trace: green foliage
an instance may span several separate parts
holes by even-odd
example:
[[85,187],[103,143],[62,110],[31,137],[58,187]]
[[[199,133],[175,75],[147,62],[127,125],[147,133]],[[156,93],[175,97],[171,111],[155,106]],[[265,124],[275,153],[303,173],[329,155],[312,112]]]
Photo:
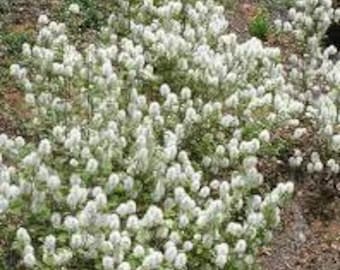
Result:
[[270,31],[270,21],[267,14],[265,12],[261,11],[253,18],[252,18],[249,24],[249,32],[251,35],[256,37],[262,40],[266,40]]
[[60,11],[59,17],[64,20],[69,17],[69,13],[68,9],[70,4],[74,3],[79,5],[81,12],[81,21],[79,26],[81,30],[91,29],[98,30],[106,23],[106,19],[111,9],[107,7],[112,7],[115,1],[111,1],[103,0],[105,1],[89,0],[65,0]]
[[234,9],[235,7],[237,2],[239,1],[233,0],[219,0],[221,1],[217,1],[219,2],[224,6],[227,11],[235,10]]
[[26,32],[25,33],[7,32],[3,31],[5,32],[0,32],[0,44],[4,46],[5,46],[7,53],[11,55],[18,54],[20,53],[22,49],[22,45],[26,42],[31,42],[32,40],[30,34]]

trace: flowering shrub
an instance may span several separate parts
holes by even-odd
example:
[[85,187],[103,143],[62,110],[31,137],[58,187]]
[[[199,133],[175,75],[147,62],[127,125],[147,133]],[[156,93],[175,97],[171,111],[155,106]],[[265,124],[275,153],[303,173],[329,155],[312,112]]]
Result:
[[[323,32],[340,13],[332,9],[329,1],[307,0],[298,2],[290,12],[291,22],[275,22],[285,31],[292,31],[301,45],[302,55],[291,55],[288,64],[283,64],[279,49],[266,47],[255,37],[241,44],[234,33],[229,33],[223,7],[212,1],[146,1],[118,1],[106,25],[98,35],[98,42],[80,50],[68,39],[65,25],[41,16],[38,22],[40,29],[35,45],[24,44],[22,64],[11,65],[11,72],[24,90],[30,117],[26,127],[29,138],[0,136],[0,227],[10,254],[20,256],[15,265],[36,269],[139,269],[253,269],[258,248],[271,238],[271,231],[280,221],[280,208],[293,192],[293,182],[281,183],[267,193],[261,189],[264,177],[257,168],[259,156],[272,155],[277,143],[271,136],[275,129],[289,125],[295,128],[292,140],[298,140],[306,131],[302,125],[308,119],[327,143],[327,167],[333,173],[339,173],[340,136],[339,131],[339,65],[329,58],[337,52],[333,46],[323,50],[319,45]],[[297,149],[288,162],[293,167],[306,166],[311,173],[325,169],[320,155],[315,153],[307,164]],[[69,10],[78,15],[82,11],[74,4]]]

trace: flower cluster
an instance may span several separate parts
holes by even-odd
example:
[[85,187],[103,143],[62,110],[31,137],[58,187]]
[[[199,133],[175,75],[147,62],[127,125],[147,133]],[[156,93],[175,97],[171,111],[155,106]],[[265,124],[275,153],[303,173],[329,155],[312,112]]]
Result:
[[[326,1],[298,1],[297,9],[290,12],[293,22],[284,28],[294,31],[306,46],[303,56],[291,55],[291,70],[288,74],[282,63],[279,49],[266,47],[254,38],[240,44],[235,34],[229,33],[224,8],[213,1],[157,1],[145,0],[136,2],[119,0],[95,44],[88,44],[82,51],[70,42],[64,23],[50,22],[46,15],[39,18],[40,29],[35,45],[23,45],[23,63],[11,65],[11,73],[23,87],[31,118],[27,127],[31,138],[0,136],[0,221],[20,217],[13,248],[22,255],[21,263],[28,268],[51,269],[58,268],[140,270],[166,269],[249,269],[255,265],[257,248],[271,238],[271,231],[280,221],[280,209],[295,187],[291,182],[278,184],[273,190],[263,193],[260,188],[265,178],[258,169],[259,155],[267,152],[272,140],[272,128],[289,125],[296,127],[293,137],[297,141],[306,131],[298,120],[307,118],[319,128],[320,136],[325,136],[335,156],[340,150],[338,105],[339,99],[339,65],[328,58],[336,50],[330,47],[324,51],[317,44],[318,36],[310,36],[316,22],[326,26],[336,13]],[[297,167],[302,164],[301,153],[296,149],[296,155],[289,160],[290,165]],[[335,173],[339,173],[339,161],[335,157],[326,164]],[[316,152],[313,157],[312,171],[320,171],[320,159]],[[79,6],[73,4],[69,10],[80,16]],[[318,34],[326,29],[320,26]],[[316,97],[317,89],[323,93]],[[322,22],[316,14],[322,14]]]

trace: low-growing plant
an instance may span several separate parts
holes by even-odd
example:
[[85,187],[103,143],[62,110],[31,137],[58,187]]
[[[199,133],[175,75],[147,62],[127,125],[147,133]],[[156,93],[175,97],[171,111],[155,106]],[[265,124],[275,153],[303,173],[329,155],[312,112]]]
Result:
[[256,15],[252,18],[250,20],[248,28],[251,35],[256,37],[262,40],[266,40],[270,32],[270,25],[271,23],[269,18],[267,14],[262,10],[258,10]]
[[6,49],[6,53],[9,55],[17,55],[21,53],[22,47],[23,44],[31,41],[32,39],[30,34],[28,33],[18,33],[5,31],[1,31],[3,32],[0,32],[0,45],[5,47]]
[[[102,1],[90,0],[65,0],[61,6],[58,16],[61,20],[68,21],[70,18],[70,12],[73,13],[73,18],[75,13],[79,15],[82,14],[77,18],[79,26],[81,31],[94,30],[100,30],[101,27],[105,25],[107,16],[110,15],[110,10],[117,5],[116,4],[115,1],[110,1],[106,0]],[[72,5],[79,7],[72,11]]]
[[[30,110],[30,118],[25,125],[30,138],[0,135],[0,231],[4,235],[0,255],[5,268],[60,269],[150,270],[155,269],[255,269],[257,250],[272,238],[272,231],[280,222],[280,209],[293,193],[293,182],[279,183],[266,192],[261,188],[265,177],[258,169],[258,157],[265,158],[269,155],[278,155],[290,142],[273,137],[282,126],[294,129],[291,140],[299,140],[305,131],[301,121],[307,117],[326,143],[328,160],[326,168],[320,155],[314,154],[308,164],[303,163],[305,157],[297,150],[289,160],[291,168],[307,166],[310,173],[326,170],[335,175],[339,173],[340,144],[338,107],[339,99],[340,67],[329,59],[335,48],[322,49],[319,44],[328,23],[337,17],[327,2],[300,1],[290,13],[292,21],[288,22],[295,34],[304,52],[303,56],[291,55],[288,72],[282,65],[279,48],[266,47],[255,37],[241,44],[234,33],[228,33],[224,8],[213,1],[145,1],[119,1],[95,43],[87,44],[85,49],[78,49],[67,35],[65,24],[51,21],[43,14],[38,21],[40,29],[35,44],[23,44],[23,62],[11,66],[10,72],[25,93],[25,100]],[[325,21],[313,20],[321,9]],[[79,6],[72,5],[70,14],[78,14]],[[316,96],[320,86],[327,87],[327,92]]]
[[216,1],[218,2],[225,7],[225,8],[227,12],[230,11],[234,11],[236,6],[237,6],[238,1],[236,0],[218,0],[220,1]]

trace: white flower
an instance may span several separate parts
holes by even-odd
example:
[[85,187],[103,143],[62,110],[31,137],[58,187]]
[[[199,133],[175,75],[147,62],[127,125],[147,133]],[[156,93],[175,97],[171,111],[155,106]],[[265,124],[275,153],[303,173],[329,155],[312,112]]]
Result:
[[332,140],[332,146],[335,151],[338,152],[340,151],[340,134],[335,134],[337,135],[333,135]]
[[329,167],[332,172],[336,174],[338,174],[340,170],[340,165],[336,163],[337,162],[333,159],[329,159],[327,162],[327,167]]
[[177,269],[184,269],[186,267],[187,261],[187,257],[185,253],[179,253],[176,257],[176,258],[174,262],[174,267]]
[[226,255],[222,255],[220,254],[216,256],[215,263],[219,269],[220,267],[222,270],[225,266],[227,262],[228,258]]
[[22,47],[22,54],[25,55],[23,56],[27,58],[31,57],[31,48],[29,44],[28,43],[24,43]]
[[123,203],[118,206],[116,210],[117,213],[121,216],[126,216],[132,214],[134,214],[136,210],[136,205],[134,201],[128,201],[127,203]]
[[216,245],[215,249],[217,254],[220,255],[228,255],[229,251],[229,245],[225,243],[221,243],[221,244]]
[[296,129],[295,130],[293,136],[293,138],[297,140],[298,139],[299,139],[305,134],[306,134],[307,131],[306,128],[298,128]]
[[289,181],[285,183],[281,183],[277,186],[277,190],[282,194],[286,193],[290,194],[294,192],[294,183],[290,181]]
[[183,247],[184,251],[185,251],[187,252],[192,250],[194,246],[192,242],[190,241],[186,241],[183,243]]
[[52,132],[54,137],[60,142],[62,142],[64,140],[65,136],[64,137],[65,128],[61,126],[56,126],[54,127]]
[[292,24],[288,22],[284,22],[283,25],[283,31],[286,32],[291,32],[293,29],[292,25],[290,25]]
[[163,256],[161,252],[155,251],[153,251],[153,252],[145,257],[143,261],[143,266],[147,268],[148,269],[152,270],[159,269],[160,266],[163,260]]
[[112,231],[110,235],[109,236],[109,241],[114,245],[118,245],[120,243],[121,239],[121,234],[117,231]]
[[321,172],[323,170],[323,166],[324,167],[322,162],[319,161],[315,163],[314,166],[314,170],[317,172]]
[[130,270],[131,268],[130,264],[128,262],[124,262],[122,263],[118,266],[117,270]]
[[159,116],[160,114],[160,106],[158,102],[152,102],[149,106],[149,114],[154,117]]
[[47,184],[50,189],[53,190],[59,189],[60,185],[61,185],[61,181],[59,177],[56,175],[52,175],[47,178]]
[[113,230],[118,230],[120,227],[120,219],[118,215],[114,214],[111,214],[107,216],[107,223],[110,229],[111,228]]
[[48,139],[43,139],[40,143],[38,149],[39,154],[44,155],[49,155],[51,152],[51,145]]
[[6,134],[2,133],[1,135],[0,133],[0,146],[4,146],[6,143],[8,139],[8,136]]
[[25,244],[29,244],[31,241],[31,239],[26,229],[21,227],[17,230],[16,235],[17,239],[23,243]]
[[40,161],[38,154],[35,152],[33,152],[31,153],[26,156],[25,157],[22,161],[23,165],[28,167],[32,167],[37,166],[39,165]]
[[83,240],[81,235],[77,233],[76,234],[72,234],[70,242],[70,247],[74,249],[76,249],[80,248],[83,244]]
[[148,209],[142,220],[144,226],[148,227],[152,227],[158,225],[160,225],[163,221],[163,213],[161,209],[157,207],[152,205]]
[[293,157],[295,156],[289,158],[289,165],[292,167],[297,167],[301,166],[303,160],[304,159],[300,156]]
[[264,142],[268,143],[270,140],[270,132],[267,130],[263,130],[259,135],[259,139]]
[[172,244],[173,245],[171,245],[165,249],[164,256],[164,257],[167,261],[171,263],[172,262],[175,260],[178,253],[176,246]]
[[54,256],[57,265],[62,265],[68,263],[72,257],[72,252],[66,249],[62,249],[56,254],[55,258]]
[[314,164],[310,162],[307,164],[307,172],[309,173],[313,173],[314,171]]
[[103,240],[100,244],[101,250],[102,250],[104,254],[108,254],[113,251],[114,248],[111,242],[109,241],[105,241]]
[[171,233],[169,237],[170,241],[175,242],[173,243],[177,244],[181,243],[181,236],[178,231],[175,231],[171,232]]
[[123,180],[124,189],[127,191],[132,191],[134,186],[134,179],[132,177],[128,176],[129,177],[125,177]]
[[111,76],[113,72],[113,70],[112,65],[110,61],[106,61],[103,65],[102,68],[102,72],[104,76],[108,78],[111,77]]
[[61,224],[61,215],[58,213],[53,213],[51,217],[51,222],[53,227],[56,228],[60,226]]
[[136,231],[140,228],[140,224],[139,220],[137,216],[133,215],[134,216],[129,216],[129,218],[127,220],[126,224],[126,228],[132,230]]
[[262,213],[256,213],[254,212],[249,214],[247,219],[248,223],[255,226],[256,227],[261,225],[264,220],[264,217]]
[[67,229],[71,231],[73,231],[77,230],[79,226],[79,222],[77,218],[71,216],[67,216],[65,219],[64,224]]
[[241,240],[238,240],[235,246],[235,252],[240,253],[244,253],[246,251],[247,245],[246,241],[243,239],[239,239]]
[[34,250],[33,246],[32,246],[28,244],[29,245],[25,245],[23,252],[23,255],[30,254],[34,254]]
[[181,98],[185,100],[189,100],[190,99],[192,94],[191,95],[191,91],[188,87],[184,87],[181,91]]
[[241,224],[233,222],[230,222],[227,226],[227,232],[233,235],[234,236],[238,237],[242,235],[244,231],[244,230]]
[[1,196],[0,197],[0,214],[4,213],[7,209],[9,205],[9,204],[8,200],[4,198]]
[[216,152],[217,155],[222,156],[225,154],[225,149],[222,145],[218,145],[215,152]]
[[91,154],[91,149],[90,151],[89,147],[84,147],[81,151],[81,158],[84,159],[90,159],[92,155]]
[[250,141],[242,141],[240,145],[240,151],[244,153],[253,154],[257,152],[260,147],[260,143],[259,140],[255,139],[254,139]]
[[143,257],[145,253],[145,251],[143,247],[144,246],[138,245],[136,245],[133,250],[133,255],[139,258],[139,257]]
[[162,84],[160,88],[160,93],[163,97],[167,97],[171,91],[170,87],[166,84]]
[[254,156],[250,156],[246,157],[243,161],[243,166],[245,170],[249,170],[253,168],[255,168],[255,165],[256,167],[258,161],[256,157]]
[[96,159],[92,158],[90,158],[87,163],[86,165],[86,169],[85,169],[88,173],[92,174],[96,173],[96,172],[98,168],[98,161]]
[[245,264],[252,265],[253,265],[255,261],[253,256],[249,254],[245,256],[244,261],[247,263]]
[[107,182],[106,185],[106,189],[108,193],[111,193],[116,187],[119,184],[120,180],[120,179],[118,175],[114,173],[112,173],[109,177]]
[[78,14],[80,13],[80,8],[78,4],[74,3],[72,3],[69,7],[68,9],[71,13]]
[[338,174],[340,171],[340,165],[339,164],[335,164],[331,167],[331,171],[335,174]]
[[26,267],[31,268],[33,268],[36,264],[36,259],[34,255],[35,254],[29,253],[25,255],[23,259],[23,261]]
[[56,239],[54,235],[48,235],[45,239],[44,243],[44,247],[45,247],[47,251],[52,252],[54,252],[56,245]]
[[79,163],[76,159],[72,158],[69,163],[72,167],[76,167],[80,164]]
[[32,106],[35,105],[35,98],[34,94],[30,93],[26,93],[25,97],[25,101],[28,102],[26,103]]
[[107,198],[105,194],[103,193],[101,193],[97,195],[95,199],[96,204],[99,210],[100,209],[105,208],[107,204]]
[[114,268],[114,259],[112,257],[108,256],[104,256],[102,260],[103,269],[106,270],[113,270]]
[[203,198],[207,198],[210,194],[210,188],[206,186],[204,187],[202,187],[199,193],[199,195]]
[[49,23],[49,20],[47,16],[43,14],[44,15],[40,15],[38,19],[38,24],[43,25],[45,25]]

